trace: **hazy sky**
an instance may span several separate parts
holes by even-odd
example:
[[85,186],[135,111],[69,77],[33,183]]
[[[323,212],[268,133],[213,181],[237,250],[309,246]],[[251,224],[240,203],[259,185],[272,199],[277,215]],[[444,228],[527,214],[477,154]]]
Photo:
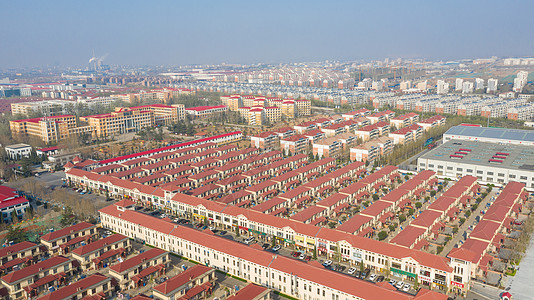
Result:
[[429,59],[448,59],[493,56],[534,56],[534,1],[473,1],[469,0],[449,1],[428,0],[420,1],[290,1],[227,1],[223,0],[211,1],[192,0],[188,1],[117,1],[113,0],[103,1],[92,0],[46,1],[4,0],[0,6],[0,68],[45,65],[77,66],[86,65],[94,49],[97,55],[109,54],[104,62],[109,64],[164,65],[220,63],[292,62],[297,61],[379,59],[386,57],[421,57]]

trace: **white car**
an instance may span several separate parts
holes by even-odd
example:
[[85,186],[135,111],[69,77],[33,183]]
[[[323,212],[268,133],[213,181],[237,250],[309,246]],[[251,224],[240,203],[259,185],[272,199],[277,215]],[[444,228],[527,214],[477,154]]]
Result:
[[331,265],[333,263],[332,260],[328,260],[324,262],[323,265],[323,266],[327,267]]
[[256,240],[255,239],[254,237],[250,237],[244,240],[244,241],[247,245],[252,243]]
[[372,274],[369,278],[370,281],[376,281],[374,280],[378,277],[377,276],[376,274]]
[[306,257],[307,256],[303,253],[302,252],[298,258],[301,260],[304,260]]
[[403,291],[408,292],[410,290],[411,286],[411,285],[407,283],[405,284],[404,285],[402,289]]
[[275,252],[280,250],[281,248],[281,246],[280,245],[276,245],[272,248],[273,249],[271,250]]
[[394,286],[398,289],[401,289],[404,285],[405,284],[401,281],[400,281]]
[[397,281],[393,279],[389,281],[389,284],[392,284],[390,285],[395,286],[397,282]]
[[350,268],[349,268],[347,272],[349,275],[353,275],[356,271],[356,268],[352,267]]

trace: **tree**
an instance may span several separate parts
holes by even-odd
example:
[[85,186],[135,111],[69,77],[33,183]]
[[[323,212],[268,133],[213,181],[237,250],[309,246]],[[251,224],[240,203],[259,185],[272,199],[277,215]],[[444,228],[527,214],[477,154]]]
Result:
[[387,238],[388,235],[386,231],[382,231],[378,233],[378,239],[381,241]]
[[465,214],[466,218],[469,218],[471,215],[471,211],[466,211]]
[[63,226],[66,226],[71,224],[74,220],[74,216],[71,208],[67,206],[64,210],[61,216],[60,224]]
[[395,230],[395,226],[392,224],[388,226],[389,231],[392,232]]
[[410,210],[409,208],[408,215],[410,216],[414,214],[415,210],[416,209],[411,208]]
[[374,201],[378,200],[379,198],[380,197],[376,194],[372,194],[374,195],[372,197]]
[[27,240],[27,238],[26,234],[24,230],[18,226],[15,226],[11,225],[8,230],[8,232],[6,236],[6,240],[8,241],[12,241],[14,243],[18,243]]
[[401,223],[405,221],[406,220],[406,216],[402,214],[398,216],[399,220]]
[[420,202],[416,202],[415,205],[417,209],[420,209],[422,207],[422,203]]
[[433,189],[430,193],[430,194],[433,198],[436,194],[436,191],[434,190]]

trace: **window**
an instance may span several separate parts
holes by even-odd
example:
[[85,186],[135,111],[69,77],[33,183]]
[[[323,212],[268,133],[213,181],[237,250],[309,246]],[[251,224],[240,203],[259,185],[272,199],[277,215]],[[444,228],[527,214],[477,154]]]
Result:
[[516,178],[516,175],[512,174],[509,174],[509,178],[513,178],[511,179]]
[[527,176],[520,176],[520,179],[523,180],[527,180]]
[[492,172],[487,172],[487,175],[494,175],[494,173]]
[[477,174],[483,174],[483,171],[479,170],[478,169]]
[[457,275],[454,275],[454,281],[459,282],[457,283],[462,283],[462,277]]
[[503,173],[498,173],[499,178],[500,177],[504,177],[506,175]]
[[453,167],[447,167],[447,170],[453,170]]
[[429,164],[429,168],[434,168],[434,165],[433,164]]
[[438,165],[438,169],[443,169],[443,166],[442,165]]
[[463,171],[463,168],[457,168],[457,171],[461,171],[459,172]]
[[471,173],[473,173],[473,170],[471,169],[466,169],[466,172]]

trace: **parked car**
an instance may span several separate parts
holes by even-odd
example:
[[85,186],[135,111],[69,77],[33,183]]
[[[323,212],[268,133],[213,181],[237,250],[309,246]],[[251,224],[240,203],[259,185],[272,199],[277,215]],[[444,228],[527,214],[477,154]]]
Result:
[[245,244],[253,244],[251,243],[255,242],[255,238],[253,237],[249,237],[245,239],[244,240]]
[[378,276],[376,281],[379,282],[380,282],[384,281],[385,277],[381,275],[379,276]]
[[404,285],[405,284],[401,281],[400,281],[394,286],[398,289],[401,289]]
[[293,256],[291,257],[296,257],[300,256],[300,253],[296,251],[294,253],[293,251],[291,255]]
[[390,284],[393,286],[395,286],[397,282],[396,280],[392,279],[389,281],[389,285]]
[[271,246],[267,243],[264,243],[262,246],[262,247],[264,250],[269,248]]
[[323,262],[323,266],[327,267],[331,265],[333,263],[332,260],[325,260],[327,261]]
[[303,253],[301,253],[298,258],[301,260],[304,260],[306,257],[307,256]]
[[411,285],[407,283],[405,284],[404,285],[402,289],[403,291],[408,292],[410,290],[411,286]]
[[310,261],[312,257],[310,256],[305,256],[307,257],[303,260],[307,261]]
[[272,249],[272,251],[276,252],[280,250],[281,248],[281,246],[279,245],[275,245]]
[[371,281],[375,281],[375,280],[378,276],[376,274],[372,274],[371,276],[370,274],[369,280]]
[[517,225],[522,225],[523,223],[523,221],[516,219],[515,221],[514,219],[514,224]]
[[354,275],[355,277],[360,278],[361,278],[361,272],[360,271],[356,271]]
[[353,275],[356,271],[357,270],[353,267],[349,268],[347,272],[349,275]]
[[224,231],[224,230],[220,232],[220,235],[224,235],[228,232],[226,231]]

